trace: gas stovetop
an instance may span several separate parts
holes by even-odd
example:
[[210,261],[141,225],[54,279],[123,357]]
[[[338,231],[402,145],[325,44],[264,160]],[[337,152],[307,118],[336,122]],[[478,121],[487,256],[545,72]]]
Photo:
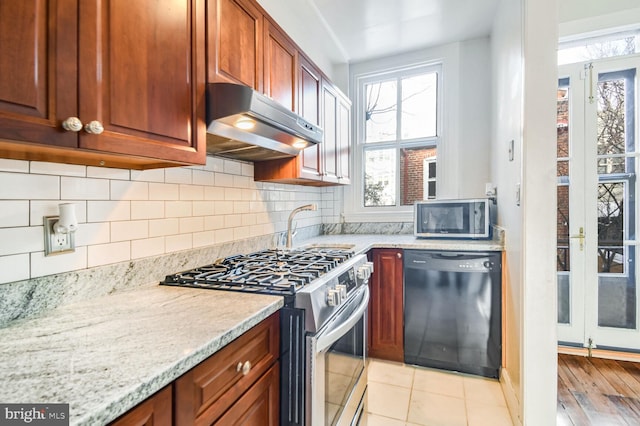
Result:
[[314,249],[272,250],[266,250],[244,255],[237,255],[218,260],[214,263],[191,270],[169,275],[159,284],[177,286],[249,292],[282,295],[293,295],[305,286],[323,275],[353,256],[353,252],[348,250],[312,248]]

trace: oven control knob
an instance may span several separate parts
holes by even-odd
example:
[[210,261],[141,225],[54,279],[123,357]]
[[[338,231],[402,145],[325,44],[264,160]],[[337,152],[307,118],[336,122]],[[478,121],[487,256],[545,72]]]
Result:
[[357,278],[361,280],[368,280],[373,270],[373,265],[371,262],[367,262],[357,268]]
[[334,289],[329,289],[327,295],[327,304],[330,306],[337,306],[341,303],[340,297],[340,293],[338,290]]
[[345,300],[347,297],[347,286],[343,284],[337,284],[335,287],[335,289],[339,292],[341,301],[342,300]]

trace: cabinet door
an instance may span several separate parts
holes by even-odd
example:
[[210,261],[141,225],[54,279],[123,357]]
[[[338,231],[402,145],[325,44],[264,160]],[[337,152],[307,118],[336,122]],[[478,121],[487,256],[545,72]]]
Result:
[[324,159],[323,164],[323,180],[327,182],[338,183],[337,154],[337,116],[338,94],[328,82],[323,82],[322,91],[323,121],[324,138],[322,144],[323,155]]
[[[316,125],[320,125],[320,109],[321,77],[320,72],[305,56],[299,55],[299,68],[300,72],[299,79],[299,113],[303,118]],[[305,149],[301,153],[301,177],[310,179],[321,180],[321,150],[322,144],[318,144]]]
[[337,129],[336,133],[337,137],[337,142],[336,147],[338,167],[338,180],[340,184],[350,184],[350,169],[351,135],[351,106],[350,101],[342,96],[339,96],[337,116]]
[[77,147],[77,133],[63,131],[60,123],[65,117],[77,116],[77,15],[77,0],[1,0],[0,5],[0,97],[0,138],[28,142],[33,142],[66,147]]
[[369,353],[371,357],[400,362],[404,362],[403,333],[403,271],[402,250],[394,249],[373,249],[372,254],[374,269],[370,282],[371,297],[369,308]]
[[291,40],[277,28],[273,22],[266,20],[265,24],[266,28],[265,39],[264,63],[265,71],[265,94],[293,111],[297,110],[296,96],[297,78],[297,49]]
[[208,63],[209,80],[243,84],[261,92],[263,91],[263,14],[252,1],[242,0],[210,0],[208,4]]
[[214,425],[244,425],[267,426],[279,426],[279,364],[277,363],[266,373],[235,403],[229,409]]
[[204,84],[205,80],[204,27],[205,17],[204,0],[179,1],[175,0],[102,0],[98,1],[80,1],[79,6],[79,102],[80,116],[84,124],[96,120],[105,128],[102,134],[81,133],[80,147],[93,150],[193,163],[205,163]]
[[222,416],[277,360],[279,356],[279,313],[275,313],[198,365],[175,381],[175,392],[176,406],[175,421],[176,425],[211,424]]
[[111,426],[172,426],[172,387],[168,386],[123,415],[111,424]]

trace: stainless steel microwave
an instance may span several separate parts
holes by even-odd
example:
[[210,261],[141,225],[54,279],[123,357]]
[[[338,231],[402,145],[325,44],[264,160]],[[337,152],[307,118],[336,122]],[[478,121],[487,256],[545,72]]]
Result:
[[495,202],[491,199],[458,199],[456,200],[439,200],[419,201],[414,204],[414,235],[419,238],[476,239],[492,239],[492,226],[495,221]]

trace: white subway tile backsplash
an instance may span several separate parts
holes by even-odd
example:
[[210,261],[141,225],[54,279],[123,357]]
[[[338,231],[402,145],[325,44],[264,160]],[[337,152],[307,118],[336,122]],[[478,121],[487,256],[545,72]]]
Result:
[[166,168],[165,171],[165,183],[188,184],[192,184],[192,170],[187,168]]
[[140,240],[136,240],[131,242],[131,255],[132,259],[137,259],[146,257],[157,256],[165,253],[165,241],[164,237],[158,237],[156,238],[152,238]]
[[111,223],[111,242],[114,242],[139,239],[148,238],[149,234],[149,223],[145,220],[137,220],[133,221],[120,221]]
[[165,245],[167,253],[190,249],[193,247],[192,238],[192,234],[186,234],[180,235],[167,236],[165,240]]
[[10,173],[0,172],[0,199],[26,200],[35,199],[60,199],[60,177],[56,176],[23,174],[19,173]]
[[242,219],[241,215],[226,215],[228,216],[224,216],[224,221],[225,227],[230,228],[237,227],[242,225]]
[[86,176],[92,178],[114,179],[117,180],[129,180],[131,171],[127,169],[122,169],[102,167],[94,167],[90,166],[87,167]]
[[12,172],[23,173],[28,173],[30,165],[29,161],[18,160],[6,159],[0,159],[0,171]]
[[211,231],[207,231],[199,232],[193,234],[193,247],[195,248],[200,247],[204,247],[215,243],[215,233],[212,229]]
[[254,164],[242,163],[241,169],[241,173],[243,176],[247,176],[253,178],[254,176]]
[[234,240],[246,239],[252,236],[250,232],[250,228],[248,227],[240,227],[238,228],[233,228],[234,234]]
[[207,200],[224,200],[224,198],[225,188],[222,188],[217,186],[215,187],[205,187],[204,190],[204,199]]
[[201,232],[204,231],[204,217],[190,217],[188,218],[180,218],[180,224],[179,229],[181,234],[197,232]]
[[206,164],[203,169],[208,171],[219,172],[223,172],[224,170],[224,161],[223,159],[219,157],[207,156],[206,163]]
[[110,233],[111,226],[111,222],[97,222],[93,223],[83,223],[79,224],[78,229],[75,234],[75,239],[76,247],[82,246],[86,246],[109,243],[111,232]]
[[30,254],[24,254],[5,256],[0,256],[0,268],[3,272],[0,276],[0,284],[24,280],[30,278]]
[[180,185],[180,200],[204,200],[204,187],[196,185]]
[[224,228],[224,216],[207,216],[205,217],[204,218],[204,229],[207,230],[215,230]]
[[220,201],[215,203],[215,214],[218,215],[223,215],[232,214],[234,211],[234,202],[232,201]]
[[165,182],[165,169],[159,168],[160,169],[141,170],[143,171],[135,170],[131,170],[131,181],[137,181],[154,182],[161,183]]
[[234,175],[238,175],[242,174],[242,165],[243,163],[231,160],[224,159],[224,167],[223,172],[229,174]]
[[241,215],[242,220],[241,223],[242,226],[247,226],[256,225],[257,223],[257,215],[255,214],[245,214]]
[[233,176],[233,186],[236,188],[247,188],[247,190],[250,186],[249,184],[252,179],[246,176]]
[[105,179],[82,178],[68,177],[60,177],[61,198],[73,200],[109,200],[109,180]]
[[175,218],[169,219],[149,220],[149,237],[156,237],[161,236],[174,235],[179,234],[179,219]]
[[0,256],[11,255],[15,254],[26,253],[44,250],[44,241],[43,226],[34,226],[30,227],[2,228],[0,230]]
[[198,170],[192,170],[193,182],[194,185],[211,186],[215,185],[215,175],[212,171]]
[[151,183],[149,183],[149,200],[179,200],[180,193],[179,189],[181,187],[177,184]]
[[123,241],[114,243],[104,244],[89,246],[87,249],[87,267],[93,267],[131,260],[131,254],[130,241]]
[[211,201],[194,201],[192,206],[194,207],[192,212],[193,216],[207,216],[215,214],[215,202]]
[[69,271],[87,268],[87,247],[76,247],[74,252],[51,256],[44,256],[44,251],[31,253],[31,278],[45,276]]
[[245,214],[250,212],[250,202],[246,201],[237,201],[233,202],[233,213],[238,214]]
[[35,162],[35,161],[30,164],[30,174],[42,174],[66,176],[85,177],[87,176],[87,166],[69,164],[42,162]]
[[30,217],[29,214],[29,208],[30,202],[27,200],[20,200],[16,201],[8,200],[6,201],[0,201],[0,228],[11,227],[20,227],[29,226]]
[[234,234],[233,229],[225,228],[224,229],[220,229],[215,231],[215,239],[216,243],[220,243],[229,242],[233,240],[234,238]]
[[226,174],[222,173],[215,173],[215,185],[219,187],[232,187],[233,185],[233,176],[231,175]]
[[148,219],[157,219],[165,217],[165,201],[131,201],[131,220]]
[[225,188],[225,200],[230,201],[242,200],[242,191],[237,188]]
[[103,222],[114,221],[131,220],[131,201],[87,201],[87,222]]
[[193,203],[189,201],[166,201],[165,204],[165,213],[167,218],[174,217],[187,217],[192,216],[192,209]]
[[149,183],[145,182],[119,181],[111,180],[113,181],[106,181],[111,183],[110,188],[110,198],[105,199],[118,200],[149,200]]

